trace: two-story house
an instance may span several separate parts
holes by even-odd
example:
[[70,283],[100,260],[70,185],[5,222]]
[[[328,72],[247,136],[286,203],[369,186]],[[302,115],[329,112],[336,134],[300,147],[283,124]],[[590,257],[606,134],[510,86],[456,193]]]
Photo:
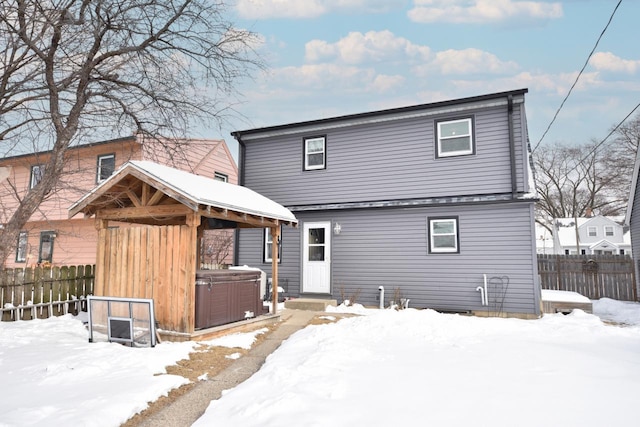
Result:
[[[193,139],[187,140],[158,140],[138,135],[75,146],[67,151],[65,171],[54,192],[43,202],[19,235],[13,255],[4,261],[5,268],[25,267],[40,263],[75,265],[95,263],[97,235],[93,219],[78,216],[68,220],[68,208],[82,196],[111,175],[118,167],[130,160],[149,160],[201,175],[237,184],[237,167],[224,140]],[[36,185],[50,152],[39,152],[0,159],[0,224],[7,222],[23,195]],[[203,245],[205,257],[221,237],[212,232],[206,236]],[[129,226],[115,223],[112,226]]]
[[[534,191],[530,169],[527,130],[524,104],[526,89],[433,103],[233,132],[240,145],[239,161],[240,183],[289,208],[300,222],[299,228],[284,228],[280,243],[279,282],[290,297],[311,296],[353,300],[366,305],[379,306],[381,296],[386,307],[391,300],[409,299],[409,306],[459,312],[496,313],[535,317],[541,313],[534,231]],[[240,230],[235,262],[260,267],[269,273],[272,244],[267,232]]]
[[553,251],[549,253],[572,255],[579,254],[585,255],[598,254],[613,254],[618,255],[631,254],[631,246],[630,235],[616,219],[599,215],[588,217],[583,217],[575,218],[556,218],[553,222],[553,228],[552,241]]

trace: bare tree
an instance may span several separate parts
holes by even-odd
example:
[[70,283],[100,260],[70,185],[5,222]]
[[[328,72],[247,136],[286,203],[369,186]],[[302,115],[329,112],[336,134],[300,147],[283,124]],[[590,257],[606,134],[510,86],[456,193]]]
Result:
[[139,132],[152,136],[184,137],[195,123],[218,123],[233,113],[234,85],[240,79],[263,65],[254,50],[260,39],[251,32],[236,28],[225,17],[227,6],[222,0],[3,0],[0,4],[0,155],[33,153],[45,150],[49,153],[39,183],[19,199],[19,205],[0,231],[0,260],[4,260],[22,228],[48,194],[54,191],[62,176],[66,151],[77,142]]
[[633,120],[621,126],[613,132],[615,137],[604,142],[593,142],[580,146],[564,146],[560,145],[542,146],[534,153],[535,181],[540,200],[537,204],[537,222],[549,228],[550,220],[554,218],[581,217],[591,212],[607,216],[624,214],[629,194],[629,186],[633,170],[636,153],[640,139],[640,115]]

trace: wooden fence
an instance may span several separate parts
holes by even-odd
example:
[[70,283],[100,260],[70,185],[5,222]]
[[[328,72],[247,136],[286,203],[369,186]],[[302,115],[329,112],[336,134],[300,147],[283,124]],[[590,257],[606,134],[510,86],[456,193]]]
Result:
[[81,310],[86,311],[86,297],[93,294],[95,269],[94,265],[84,265],[79,266],[45,267],[18,269],[6,269],[0,271],[0,312],[2,321],[21,320],[27,320],[62,315],[68,313],[76,314]]
[[591,299],[609,298],[618,300],[633,301],[638,301],[638,295],[635,282],[633,260],[629,255],[538,255],[538,268],[542,289],[573,291],[581,294]]

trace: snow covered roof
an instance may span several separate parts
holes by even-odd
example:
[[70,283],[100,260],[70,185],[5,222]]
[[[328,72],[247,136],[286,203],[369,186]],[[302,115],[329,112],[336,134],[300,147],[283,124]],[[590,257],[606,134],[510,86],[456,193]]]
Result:
[[109,189],[115,186],[127,177],[131,175],[151,185],[195,211],[203,207],[224,210],[229,210],[241,215],[248,215],[280,221],[290,225],[297,225],[297,219],[288,209],[274,201],[248,188],[219,181],[148,161],[129,161],[121,167],[110,177],[80,199],[69,208],[69,218],[82,211],[86,214],[95,213],[96,208],[94,204]]

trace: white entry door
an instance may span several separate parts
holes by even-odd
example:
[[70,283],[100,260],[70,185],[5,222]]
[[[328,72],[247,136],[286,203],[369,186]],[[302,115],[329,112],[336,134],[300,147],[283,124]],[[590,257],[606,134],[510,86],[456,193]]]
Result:
[[304,223],[303,232],[303,276],[302,293],[321,293],[326,294],[330,293],[330,242],[331,222],[312,222]]

